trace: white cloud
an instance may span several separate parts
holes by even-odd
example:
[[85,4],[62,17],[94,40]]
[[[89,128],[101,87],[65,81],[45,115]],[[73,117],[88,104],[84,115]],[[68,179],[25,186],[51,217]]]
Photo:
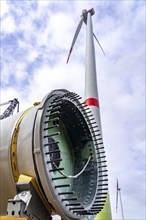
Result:
[[1,31],[4,33],[13,33],[16,29],[15,21],[14,21],[13,17],[12,17],[10,15],[6,16],[6,17],[2,19],[1,24]]
[[9,11],[9,6],[7,2],[8,1],[1,1],[0,4],[1,9],[0,10],[0,16],[2,17],[8,13]]

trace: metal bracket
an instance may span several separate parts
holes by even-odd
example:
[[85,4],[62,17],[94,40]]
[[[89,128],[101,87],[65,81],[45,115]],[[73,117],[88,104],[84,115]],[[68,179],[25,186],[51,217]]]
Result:
[[8,201],[7,212],[7,216],[20,217],[26,217],[30,219],[37,220],[51,220],[52,218],[50,214],[48,212],[40,198],[34,188],[31,182],[17,182],[16,185],[17,195],[13,198],[15,199],[9,199]]

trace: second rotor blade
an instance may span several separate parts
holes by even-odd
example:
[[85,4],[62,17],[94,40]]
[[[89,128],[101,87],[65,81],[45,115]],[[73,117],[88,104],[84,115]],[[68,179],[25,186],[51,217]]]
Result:
[[100,47],[104,55],[105,55],[105,53],[99,41],[93,32],[93,35]]
[[79,33],[82,26],[83,20],[83,18],[81,18],[81,19],[76,30],[73,40],[71,46],[67,60],[67,64],[68,62],[72,51],[77,38]]

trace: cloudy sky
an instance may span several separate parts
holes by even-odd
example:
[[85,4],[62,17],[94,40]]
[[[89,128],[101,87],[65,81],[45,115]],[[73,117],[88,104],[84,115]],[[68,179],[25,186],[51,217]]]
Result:
[[80,19],[81,11],[93,7],[96,12],[92,19],[93,23],[94,31],[104,49],[106,55],[105,57],[95,41],[98,87],[99,93],[102,125],[104,141],[108,161],[108,165],[110,186],[110,195],[113,220],[118,220],[122,219],[120,205],[116,214],[116,178],[118,178],[121,189],[125,220],[142,220],[146,219],[145,214],[145,117],[145,32],[145,1],[141,0],[117,0],[75,1],[19,0],[1,0],[1,103],[5,102],[14,98],[18,98],[20,102],[20,109],[24,110],[35,102],[42,100],[45,95],[52,90],[59,88],[67,89],[80,94],[84,99],[84,87],[86,27],[84,24],[80,33],[68,65],[66,61],[73,36]]

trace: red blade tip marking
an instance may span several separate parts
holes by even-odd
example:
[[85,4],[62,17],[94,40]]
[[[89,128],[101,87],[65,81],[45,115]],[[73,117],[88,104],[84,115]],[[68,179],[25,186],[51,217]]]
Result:
[[69,53],[67,60],[66,64],[67,63],[68,63],[72,50],[72,48],[71,46]]

